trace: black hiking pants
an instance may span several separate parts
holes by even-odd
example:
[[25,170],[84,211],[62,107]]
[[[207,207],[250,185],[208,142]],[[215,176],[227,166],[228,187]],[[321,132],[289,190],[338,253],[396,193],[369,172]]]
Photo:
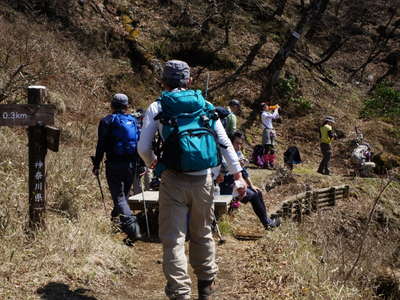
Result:
[[[254,212],[261,222],[265,228],[269,226],[273,226],[274,222],[268,217],[266,208],[261,192],[256,191],[250,188],[247,188],[246,192],[246,196],[242,199],[239,201],[245,204],[249,202],[251,203]],[[230,185],[220,184],[220,192],[223,196],[225,194],[231,195],[233,190],[233,189]]]
[[114,205],[111,215],[112,219],[119,217],[122,226],[122,230],[127,233],[132,225],[136,222],[136,218],[133,214],[128,204],[129,191],[135,178],[135,173],[134,162],[124,161],[106,161],[106,176],[109,188]]
[[329,175],[330,173],[329,168],[329,164],[332,154],[332,148],[330,144],[322,143],[320,145],[321,152],[323,157],[320,163],[318,170],[318,172],[325,175]]
[[254,212],[257,216],[262,224],[266,228],[269,226],[273,226],[274,222],[269,218],[267,214],[267,210],[262,196],[261,192],[259,192],[250,188],[247,188],[246,192],[246,196],[240,202],[245,203],[250,202],[252,206]]

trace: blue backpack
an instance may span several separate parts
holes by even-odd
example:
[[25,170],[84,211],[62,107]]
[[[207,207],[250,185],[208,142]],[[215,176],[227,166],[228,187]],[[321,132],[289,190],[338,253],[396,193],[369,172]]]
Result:
[[120,156],[134,155],[136,154],[137,144],[139,136],[139,133],[136,120],[132,115],[128,114],[117,113],[112,115],[113,116],[111,124],[113,141],[112,150],[113,153]]
[[200,91],[188,90],[183,91],[171,92],[163,92],[159,100],[163,111],[154,119],[159,119],[163,125],[161,134],[163,138],[163,144],[159,152],[159,164],[156,171],[160,173],[166,169],[171,169],[183,172],[191,172],[203,170],[221,165],[221,157],[217,140],[217,136],[214,130],[216,121],[218,117],[215,112],[213,105],[205,101]]

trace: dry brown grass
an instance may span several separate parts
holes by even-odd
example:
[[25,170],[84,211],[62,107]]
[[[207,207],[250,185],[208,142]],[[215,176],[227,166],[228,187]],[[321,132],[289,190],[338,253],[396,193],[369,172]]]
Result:
[[93,151],[98,117],[105,113],[107,105],[104,101],[108,93],[104,87],[104,77],[122,67],[117,62],[94,53],[83,55],[73,42],[63,40],[62,33],[48,30],[48,25],[33,24],[18,15],[11,23],[0,17],[0,27],[2,43],[5,47],[0,47],[0,59],[7,59],[7,65],[0,74],[3,83],[20,64],[27,64],[23,71],[31,73],[32,77],[19,74],[12,84],[12,93],[6,100],[10,102],[25,102],[25,87],[32,83],[40,83],[46,85],[51,93],[48,101],[59,103],[59,112],[65,114],[57,116],[57,122],[62,128],[62,144],[58,153],[49,153],[47,157],[47,228],[31,238],[25,234],[27,219],[27,138],[24,129],[1,127],[0,132],[0,171],[1,177],[0,188],[2,195],[0,199],[0,275],[1,279],[0,292],[0,299],[38,299],[37,290],[44,287],[51,282],[66,284],[70,289],[85,288],[95,292],[97,297],[110,295],[122,285],[120,278],[127,276],[133,276],[136,272],[136,257],[132,250],[123,244],[119,235],[111,235],[111,225],[103,210],[96,182],[92,176],[89,156]]
[[[25,147],[26,139],[23,135],[16,135],[13,129],[2,128],[0,151],[2,158],[0,166],[2,196],[0,200],[0,255],[1,259],[0,274],[2,281],[0,293],[2,299],[37,299],[36,291],[50,282],[66,283],[71,289],[84,288],[95,291],[97,296],[108,296],[122,286],[121,277],[135,275],[137,257],[133,251],[122,243],[122,237],[111,234],[111,226],[109,218],[104,213],[95,181],[90,172],[89,152],[93,146],[83,142],[79,148],[62,147],[59,153],[49,153],[47,161],[47,194],[48,198],[47,229],[39,232],[32,239],[25,234],[27,219],[27,198],[26,169],[27,151]],[[87,141],[89,137],[86,133],[82,138]],[[78,136],[81,131],[77,130],[72,133]]]
[[[235,288],[241,296],[239,299],[374,299],[379,291],[387,299],[397,299],[399,286],[398,269],[399,230],[398,224],[392,216],[398,214],[398,200],[394,195],[400,192],[400,183],[392,183],[382,196],[378,211],[375,215],[369,229],[361,258],[352,275],[347,281],[345,279],[356,258],[365,228],[365,223],[373,201],[382,187],[381,179],[346,179],[342,182],[352,186],[351,198],[345,202],[340,202],[337,207],[323,211],[306,218],[301,225],[287,220],[281,227],[257,242],[249,243],[237,254],[240,258],[237,263],[241,280],[235,281]],[[254,233],[261,233],[262,229],[252,211],[250,205],[242,206],[232,222],[233,230],[241,231],[245,230]],[[267,197],[267,206],[271,205],[269,199],[279,197],[283,190],[293,190],[293,184],[279,187],[280,191],[273,190]],[[336,180],[331,178],[325,180],[325,186],[335,185]],[[255,182],[260,183],[259,174],[253,178]],[[310,174],[306,180],[310,179]]]

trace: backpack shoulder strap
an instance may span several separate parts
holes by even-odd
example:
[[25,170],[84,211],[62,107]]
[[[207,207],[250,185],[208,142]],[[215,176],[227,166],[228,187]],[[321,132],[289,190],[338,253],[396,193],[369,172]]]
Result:
[[162,96],[158,97],[155,101],[156,102],[160,105],[161,109],[161,110],[154,118],[155,121],[160,120],[163,114],[162,108],[162,104],[161,100]]

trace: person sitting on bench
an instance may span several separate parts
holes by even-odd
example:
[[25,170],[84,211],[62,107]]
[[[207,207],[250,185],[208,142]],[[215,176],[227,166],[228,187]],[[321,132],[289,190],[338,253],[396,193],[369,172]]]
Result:
[[[244,165],[247,161],[241,151],[244,139],[243,135],[239,132],[235,132],[231,138],[233,146],[239,158],[243,168],[242,175],[248,186],[244,194],[240,192],[238,197],[232,201],[237,204],[239,200],[243,204],[250,202],[255,213],[266,230],[270,230],[280,225],[280,218],[269,218],[267,214],[267,210],[263,199],[261,190],[257,187],[253,185],[248,173],[244,167]],[[222,167],[219,175],[216,180],[217,183],[219,183],[220,190],[220,194],[230,195],[234,193],[235,181],[232,175],[228,174],[224,174],[224,168]]]

